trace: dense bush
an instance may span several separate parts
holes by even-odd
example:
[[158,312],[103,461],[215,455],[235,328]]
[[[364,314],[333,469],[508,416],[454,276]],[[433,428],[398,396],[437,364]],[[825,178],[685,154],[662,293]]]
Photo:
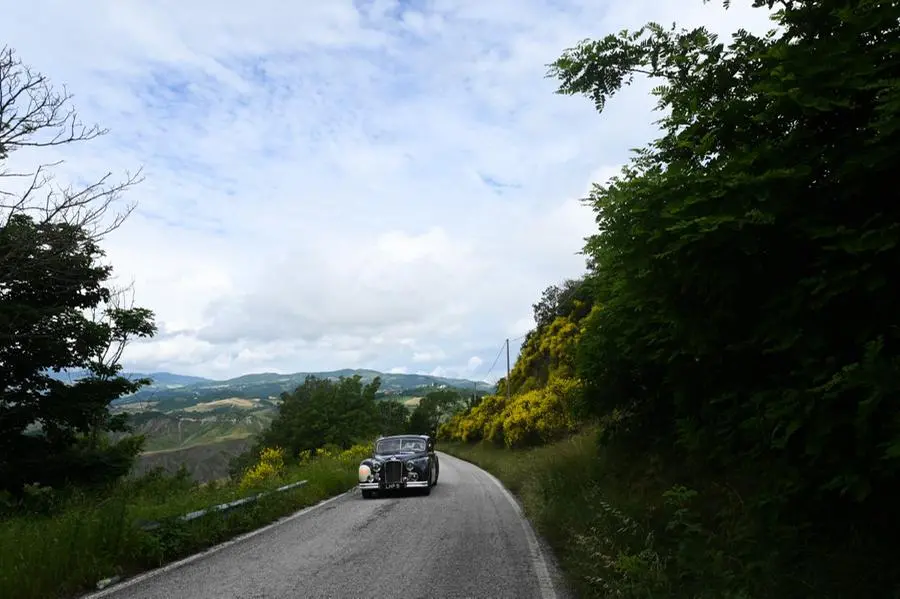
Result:
[[[627,596],[732,596],[882,597],[900,593],[900,575],[893,566],[900,494],[900,315],[900,288],[893,273],[900,272],[900,205],[889,199],[900,154],[900,4],[867,0],[774,2],[779,29],[759,37],[740,30],[727,45],[702,28],[681,32],[654,24],[569,48],[550,68],[564,94],[586,94],[601,112],[611,95],[637,75],[656,79],[663,133],[606,185],[595,185],[590,197],[600,229],[585,245],[589,271],[581,289],[590,313],[574,319],[555,309],[536,310],[537,329],[528,339],[509,383],[514,398],[508,404],[503,390],[441,428],[445,438],[516,445],[543,442],[545,425],[562,432],[571,417],[589,414],[602,423],[603,453],[617,456],[600,494],[631,487],[644,502],[618,520],[637,537],[602,549],[616,587],[604,592]],[[571,382],[572,399],[555,403],[560,374]],[[556,289],[543,297],[552,303],[573,295]],[[634,543],[643,534],[656,539],[641,550]]]
[[[575,355],[585,319],[593,311],[590,299],[584,297],[583,281],[568,281],[561,287],[552,286],[544,292],[542,301],[535,305],[535,321],[543,323],[527,336],[509,378],[509,382],[500,380],[496,394],[484,397],[478,404],[455,414],[439,427],[439,436],[447,440],[473,441],[484,440],[509,447],[533,446],[552,441],[578,429],[579,416],[583,414],[583,399],[580,381],[576,378]],[[510,387],[510,399],[506,395],[507,383]]]

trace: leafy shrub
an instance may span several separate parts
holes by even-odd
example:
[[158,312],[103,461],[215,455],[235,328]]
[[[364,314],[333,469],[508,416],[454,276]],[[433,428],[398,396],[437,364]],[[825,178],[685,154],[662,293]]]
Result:
[[263,485],[267,482],[280,478],[284,471],[284,449],[275,447],[277,448],[264,448],[260,454],[258,463],[254,466],[247,470],[240,482],[240,488],[243,490],[257,488]]
[[554,441],[575,430],[578,425],[573,416],[573,405],[581,391],[578,381],[571,379],[552,379],[546,388],[530,391],[513,397],[500,416],[503,422],[503,437],[506,447],[517,447],[532,446]]

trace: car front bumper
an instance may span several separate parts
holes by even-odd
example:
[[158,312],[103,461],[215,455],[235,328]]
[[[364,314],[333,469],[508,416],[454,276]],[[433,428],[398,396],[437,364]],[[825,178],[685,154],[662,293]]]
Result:
[[428,488],[428,481],[417,481],[402,481],[398,483],[388,484],[376,481],[374,482],[361,482],[358,485],[361,490],[387,490],[409,488]]

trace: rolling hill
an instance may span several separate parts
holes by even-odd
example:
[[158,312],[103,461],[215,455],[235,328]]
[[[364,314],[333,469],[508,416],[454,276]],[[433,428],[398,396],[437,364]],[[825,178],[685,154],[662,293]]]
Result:
[[[153,384],[113,402],[111,411],[128,413],[133,432],[145,436],[144,451],[137,462],[135,474],[159,466],[173,473],[183,462],[198,480],[209,480],[227,475],[228,459],[249,447],[254,436],[266,429],[277,412],[281,392],[294,390],[308,375],[333,379],[358,375],[367,382],[378,376],[382,381],[378,397],[382,399],[396,399],[411,408],[430,390],[441,387],[454,388],[470,393],[476,386],[479,392],[492,391],[495,387],[489,383],[419,374],[382,373],[374,370],[344,369],[326,372],[281,374],[268,372],[247,374],[227,380],[214,380],[165,372],[145,373],[124,373],[129,378],[152,378]],[[83,372],[53,373],[54,378],[68,382],[84,376]]]
[[[153,383],[137,392],[114,401],[112,405],[143,404],[148,408],[164,412],[183,409],[197,404],[229,399],[276,399],[282,392],[291,391],[301,384],[308,375],[332,379],[359,375],[366,383],[377,377],[382,378],[380,397],[415,396],[421,394],[424,389],[443,386],[469,391],[476,387],[480,391],[492,391],[494,386],[485,382],[418,374],[384,373],[372,370],[358,369],[343,369],[327,372],[301,372],[289,374],[271,373],[252,373],[225,380],[214,380],[165,372],[149,373],[124,373],[129,378],[151,377]],[[54,378],[65,381],[74,381],[85,374],[77,371],[66,373],[53,373]]]

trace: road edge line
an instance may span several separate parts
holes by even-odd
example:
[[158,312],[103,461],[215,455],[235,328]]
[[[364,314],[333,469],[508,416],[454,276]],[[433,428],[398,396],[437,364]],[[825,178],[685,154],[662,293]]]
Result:
[[200,552],[162,566],[134,576],[110,586],[102,590],[78,596],[78,599],[99,599],[120,591],[139,583],[189,564],[216,553],[232,545],[236,544],[298,518],[339,499],[352,494],[358,490],[355,485],[351,489],[302,509],[257,529],[248,532],[208,548]]
[[440,452],[445,455],[473,466],[485,474],[500,490],[504,496],[511,505],[518,516],[526,538],[529,549],[531,561],[537,578],[542,599],[558,599],[558,594],[545,557],[544,551],[530,522],[526,516],[522,507],[515,497],[502,483],[497,477],[477,464],[450,454]]

